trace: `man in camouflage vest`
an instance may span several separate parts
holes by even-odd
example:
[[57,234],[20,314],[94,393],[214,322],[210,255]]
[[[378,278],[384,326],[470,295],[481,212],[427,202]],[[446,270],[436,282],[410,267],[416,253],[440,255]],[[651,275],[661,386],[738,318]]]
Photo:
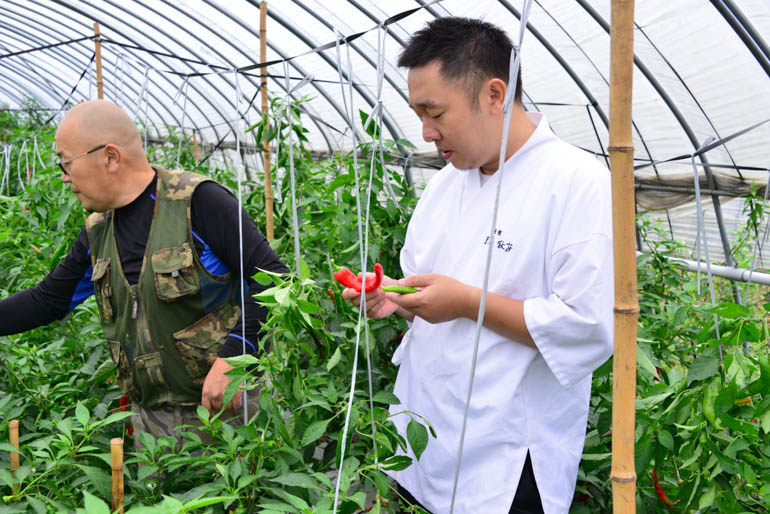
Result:
[[[131,400],[136,444],[143,430],[156,436],[175,435],[175,426],[198,423],[195,411],[199,404],[214,412],[222,408],[224,393],[230,379],[224,374],[232,368],[223,358],[256,351],[260,327],[267,313],[251,297],[262,288],[250,277],[259,269],[277,272],[287,271],[256,226],[229,191],[205,176],[183,171],[169,171],[149,164],[136,125],[122,109],[107,101],[96,100],[82,103],[67,112],[56,133],[56,149],[63,178],[86,210],[92,212],[66,258],[39,285],[0,301],[0,336],[21,332],[62,318],[90,294],[95,294],[108,347],[117,369],[118,383]],[[242,245],[244,273],[240,273],[240,241],[238,215],[243,219]],[[240,409],[242,396],[237,393],[227,408]],[[241,287],[247,287],[245,313],[241,313]]]

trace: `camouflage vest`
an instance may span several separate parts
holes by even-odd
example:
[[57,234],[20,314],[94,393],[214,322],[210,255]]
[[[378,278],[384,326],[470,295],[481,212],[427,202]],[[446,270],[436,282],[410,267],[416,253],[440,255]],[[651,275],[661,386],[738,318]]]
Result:
[[92,280],[111,357],[116,364],[119,384],[135,403],[146,408],[152,408],[164,402],[174,405],[194,405],[200,403],[202,384],[217,355],[220,340],[228,334],[240,317],[240,309],[236,301],[239,293],[238,277],[234,274],[214,275],[205,270],[195,249],[191,230],[190,203],[193,192],[200,183],[210,179],[193,173],[156,168],[158,178],[154,213],[138,283],[130,286],[125,277],[115,242],[112,211],[91,214],[86,223],[93,268]]

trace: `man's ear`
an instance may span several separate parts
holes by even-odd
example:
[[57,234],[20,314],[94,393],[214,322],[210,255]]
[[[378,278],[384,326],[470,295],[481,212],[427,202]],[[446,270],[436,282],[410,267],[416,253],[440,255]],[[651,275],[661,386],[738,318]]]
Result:
[[503,109],[507,90],[507,87],[504,81],[498,78],[493,78],[486,81],[484,86],[482,89],[482,106],[486,103],[486,107],[491,115],[497,115],[501,113]]
[[122,161],[122,154],[121,149],[117,145],[111,144],[107,144],[105,147],[104,152],[106,160],[106,165],[108,172],[116,172],[119,168]]

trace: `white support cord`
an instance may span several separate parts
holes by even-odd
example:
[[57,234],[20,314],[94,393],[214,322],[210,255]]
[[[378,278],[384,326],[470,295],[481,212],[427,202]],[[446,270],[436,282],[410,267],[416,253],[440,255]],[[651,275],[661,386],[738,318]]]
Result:
[[490,230],[489,241],[483,281],[480,305],[478,315],[467,395],[459,444],[449,514],[454,512],[455,501],[461,466],[462,456],[472,393],[481,331],[485,312],[489,277],[494,244],[504,169],[507,145],[517,80],[519,73],[521,48],[529,16],[532,0],[525,0],[520,20],[519,43],[518,48],[514,47],[511,52],[508,86],[504,108],[505,116],[498,165],[497,189]]
[[[768,234],[768,230],[770,230],[770,216],[768,216],[768,221],[763,235],[760,231],[757,233],[751,261],[749,267],[748,281],[744,289],[743,298],[748,299],[750,291],[752,275],[756,266],[756,259],[759,248],[764,244],[767,239]],[[768,178],[765,187],[765,192],[763,200],[763,206],[762,217],[757,223],[757,227],[761,230],[762,223],[766,214],[765,210],[767,207],[770,196],[770,165],[768,168]],[[749,345],[748,341],[744,341],[743,346],[744,352],[748,354],[749,352]]]
[[296,197],[295,171],[293,153],[293,128],[291,108],[291,100],[290,96],[291,92],[288,73],[288,62],[284,61],[284,69],[286,77],[286,89],[287,93],[285,99],[286,114],[289,128],[288,133],[289,157],[290,181],[292,200],[292,207],[295,257],[296,273],[299,279],[301,276],[301,264],[299,234],[299,224]]
[[[335,484],[335,494],[333,506],[333,514],[337,512],[342,471],[344,467],[346,444],[355,392],[362,320],[366,332],[365,336],[368,342],[368,329],[365,294],[362,293],[358,319],[356,326],[356,334],[353,363],[351,375],[351,384],[342,435],[338,443],[340,447],[340,457]],[[343,101],[351,130],[353,149],[353,167],[356,189],[356,201],[360,252],[363,252],[362,261],[366,256],[367,248],[366,241],[363,237],[361,221],[360,188],[358,178],[358,164],[356,148],[357,144],[355,125],[355,115],[352,82],[353,84],[352,65],[349,48],[346,44],[348,64],[348,90],[350,98],[350,110],[347,109],[347,105],[344,101],[344,92],[341,60],[338,47],[337,56],[337,66],[343,93]],[[362,265],[363,274],[366,268]],[[337,40],[339,48],[339,37]]]
[[[695,154],[691,158],[694,176],[694,185],[696,196],[696,212],[697,216],[696,237],[697,260],[698,264],[697,279],[697,291],[700,295],[700,239],[702,235],[705,256],[709,288],[711,299],[712,307],[716,307],[716,302],[708,246],[708,242],[707,238],[700,191],[698,168],[695,164]],[[714,137],[710,135],[700,146],[696,151],[697,153],[714,141]],[[713,313],[717,339],[721,337],[719,328],[718,315]],[[723,352],[721,344],[719,347],[720,361],[723,361]]]
[[28,139],[24,140],[20,148],[17,160],[17,178],[21,188],[25,190],[26,188],[23,182],[21,172],[21,160],[23,155],[25,159],[25,172],[29,167],[29,161],[26,149],[28,143]]
[[3,187],[8,179],[9,168],[9,164],[10,156],[9,158],[10,150],[10,145],[4,144],[2,148],[2,158],[0,161],[3,165],[0,169],[3,172],[0,176],[0,194],[2,194]]
[[144,101],[143,122],[144,136],[143,141],[145,152],[148,152],[147,141],[149,129],[148,122],[148,112],[149,100],[146,96],[149,82],[149,75],[150,67],[146,67],[143,76],[142,84],[140,92],[136,102],[137,108],[141,113],[142,102]]
[[[240,155],[240,133],[241,131],[239,107],[241,94],[237,68],[233,70],[235,82],[235,103],[234,101],[235,113],[236,163],[237,187],[238,208],[236,210],[238,221],[239,247],[239,274],[241,315],[241,322],[242,354],[246,355],[246,324],[245,301],[245,283],[246,279],[244,271],[243,252],[243,225],[242,204],[242,186],[241,182],[242,170],[242,165]],[[244,425],[248,423],[248,413],[247,394],[245,390],[242,393],[243,421]]]
[[[181,153],[181,147],[184,134],[184,126],[187,114],[186,109],[189,85],[189,76],[186,76],[174,99],[174,104],[178,106],[178,98],[182,93],[184,97],[182,108],[182,116],[179,136],[176,165],[176,169],[179,169]],[[237,119],[235,121],[238,128],[240,125],[240,119],[238,116],[238,100],[236,100],[236,104],[235,106]],[[236,132],[236,136],[237,146],[239,146],[239,128]],[[238,154],[237,162],[240,166],[240,154]],[[235,71],[236,81],[237,83],[237,71]],[[240,167],[237,167],[238,171],[240,174]],[[236,89],[238,89],[238,85],[236,82]]]
[[32,165],[31,178],[34,179],[36,172],[36,162],[35,157],[37,157],[37,162],[39,162],[41,167],[45,169],[45,165],[42,159],[42,156],[38,144],[37,139],[37,135],[33,135],[33,154]]

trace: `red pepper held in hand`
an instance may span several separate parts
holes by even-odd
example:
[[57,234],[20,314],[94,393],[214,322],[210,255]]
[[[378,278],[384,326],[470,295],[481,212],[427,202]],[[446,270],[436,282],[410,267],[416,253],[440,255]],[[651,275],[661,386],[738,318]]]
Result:
[[368,276],[364,286],[361,280],[347,268],[343,267],[333,275],[336,281],[347,288],[351,288],[360,293],[363,285],[364,292],[370,292],[380,287],[384,272],[382,266],[377,262],[374,267],[374,276]]

